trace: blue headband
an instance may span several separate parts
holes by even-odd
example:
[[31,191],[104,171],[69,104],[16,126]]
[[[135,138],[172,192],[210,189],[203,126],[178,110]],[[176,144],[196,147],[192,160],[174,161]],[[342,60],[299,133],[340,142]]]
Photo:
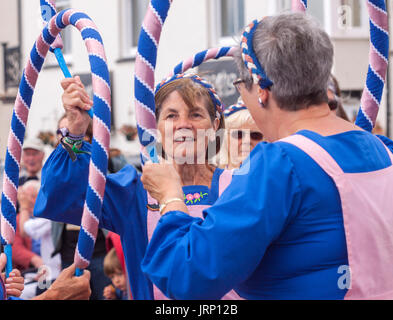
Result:
[[247,107],[246,107],[240,97],[237,103],[238,104],[232,105],[230,106],[225,109],[223,113],[225,118],[227,118],[232,115],[242,110],[247,110]]
[[241,43],[242,55],[243,61],[246,67],[249,71],[253,79],[254,83],[259,85],[263,90],[273,85],[273,83],[267,76],[263,68],[259,62],[253,49],[253,37],[259,23],[256,19],[251,24],[247,26],[243,34]]
[[214,105],[215,106],[216,116],[219,120],[221,118],[222,110],[222,103],[213,86],[204,79],[194,74],[177,74],[169,78],[165,79],[158,84],[155,91],[155,95],[163,87],[171,82],[179,79],[188,78],[207,89]]

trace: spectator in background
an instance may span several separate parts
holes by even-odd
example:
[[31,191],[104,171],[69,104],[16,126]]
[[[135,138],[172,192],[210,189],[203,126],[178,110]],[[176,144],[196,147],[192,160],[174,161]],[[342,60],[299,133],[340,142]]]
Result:
[[125,158],[120,149],[113,147],[111,147],[109,151],[108,168],[108,172],[111,173],[115,173],[121,170],[124,166],[128,164],[126,159]]
[[17,228],[13,248],[13,263],[16,268],[21,270],[24,277],[25,285],[21,298],[26,299],[32,299],[36,294],[37,282],[41,276],[40,272],[43,270],[44,262],[41,256],[41,242],[38,240],[30,238],[24,231],[24,223],[29,220],[32,214],[36,197],[39,191],[30,185],[35,183],[39,184],[38,180],[28,180],[23,186],[19,187],[18,192],[19,212],[17,215]]
[[109,232],[106,238],[106,244],[107,252],[108,252],[113,248],[115,249],[117,257],[120,263],[123,272],[126,278],[126,282],[127,296],[128,300],[133,300],[132,296],[131,291],[129,284],[129,279],[125,263],[125,258],[123,248],[121,243],[121,239],[119,235],[113,232]]
[[[62,269],[66,268],[73,263],[75,251],[79,236],[80,226],[79,226],[57,222],[51,222],[52,226],[52,239],[54,247],[53,255],[59,253],[61,258],[61,263]],[[111,283],[110,279],[105,276],[103,268],[103,263],[106,252],[106,247],[105,238],[107,234],[107,231],[99,228],[92,258],[89,267],[87,268],[91,273],[90,285],[92,293],[90,299],[93,300],[104,300],[103,293],[104,288]],[[65,115],[58,121],[58,128],[57,132],[59,141],[63,138],[62,133],[65,130],[60,130],[68,127],[67,119]],[[85,138],[87,142],[91,143],[92,137],[92,127],[90,122]]]
[[40,255],[40,248],[39,243],[33,247],[31,238],[25,235],[21,227],[24,223],[29,217],[31,212],[33,211],[35,199],[37,195],[37,193],[34,194],[24,193],[23,186],[18,188],[18,202],[20,203],[19,210],[16,220],[17,220],[17,225],[14,243],[13,246],[13,265],[23,273],[27,272],[32,269],[38,269],[44,264],[42,259]]
[[23,146],[23,150],[21,160],[21,164],[23,168],[23,172],[19,179],[19,186],[21,186],[26,182],[30,180],[40,180],[41,171],[45,154],[44,149],[44,145],[40,139],[35,138],[33,139],[28,139],[24,142]]
[[328,104],[332,112],[333,112],[339,117],[347,121],[350,121],[343,107],[342,102],[342,93],[337,80],[333,75],[331,75],[328,84],[327,95],[328,93]]
[[[22,293],[24,298],[30,298],[45,291],[58,276],[61,270],[61,262],[59,253],[53,256],[54,248],[51,235],[51,221],[46,219],[33,217],[33,208],[40,186],[40,182],[32,180],[25,183],[21,188],[20,193],[24,193],[24,199],[28,199],[29,203],[31,203],[28,210],[21,211],[20,216],[20,233],[25,237],[27,236],[31,238],[33,242],[39,242],[40,246],[40,255],[44,264],[40,269],[36,277],[41,282],[42,286],[38,286],[35,282],[35,288],[32,286],[28,286],[30,293],[28,297],[26,292]],[[21,207],[26,207],[25,202],[21,202]]]
[[112,284],[104,288],[103,294],[106,300],[128,300],[127,295],[127,282],[125,272],[123,267],[118,256],[115,248],[111,248],[107,254],[104,260],[104,271],[107,277],[111,278]]
[[227,132],[221,149],[218,157],[219,159],[219,166],[228,169],[232,169],[239,168],[242,163],[257,144],[263,140],[263,135],[259,130],[246,107],[240,98],[237,104],[229,107],[224,111],[225,125]]

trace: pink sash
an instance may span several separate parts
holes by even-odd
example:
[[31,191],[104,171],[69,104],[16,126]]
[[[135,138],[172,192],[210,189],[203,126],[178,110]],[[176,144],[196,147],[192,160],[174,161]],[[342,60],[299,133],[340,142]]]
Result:
[[[337,163],[326,150],[313,141],[301,135],[296,135],[280,140],[296,146],[307,154],[333,179],[340,194],[346,239],[351,282],[344,299],[393,299],[393,198],[392,194],[393,188],[393,165],[385,169],[364,173],[344,173]],[[393,164],[393,155],[384,144],[384,145]]]
[[[157,224],[161,217],[159,211],[153,211],[149,209],[148,211],[147,222],[148,239],[150,240],[152,236]],[[219,179],[219,197],[230,183],[232,179],[232,170],[224,170]],[[189,205],[188,208],[190,215],[194,217],[203,218],[203,211],[211,206],[207,205]],[[153,286],[154,300],[169,300],[154,284]],[[236,292],[232,290],[221,299],[226,300],[241,300],[242,298],[236,294]],[[148,205],[157,204],[157,201],[148,194]]]

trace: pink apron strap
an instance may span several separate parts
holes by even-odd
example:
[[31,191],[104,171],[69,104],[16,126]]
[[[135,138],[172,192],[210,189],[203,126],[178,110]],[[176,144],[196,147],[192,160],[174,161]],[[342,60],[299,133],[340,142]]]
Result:
[[[340,194],[347,248],[350,274],[350,287],[342,286],[348,290],[344,299],[393,299],[393,272],[391,266],[393,259],[393,216],[392,211],[393,201],[388,190],[392,190],[393,184],[393,165],[387,168],[371,172],[345,174],[342,170],[328,153],[316,143],[305,137],[299,135],[295,135],[281,140],[292,144],[309,154],[334,181]],[[383,143],[391,160],[393,160],[393,155]]]
[[221,175],[219,179],[219,197],[220,197],[227,187],[228,187],[232,180],[233,174],[233,170],[229,170],[225,169]]
[[319,145],[310,139],[305,137],[301,135],[293,135],[286,138],[279,140],[279,141],[288,143],[293,145],[297,147],[303,151],[311,157],[327,174],[333,177],[338,175],[343,174],[343,170],[341,168],[328,152]]
[[381,142],[382,144],[385,148],[392,163],[393,166],[393,154],[389,149],[384,143],[382,140],[377,137]]

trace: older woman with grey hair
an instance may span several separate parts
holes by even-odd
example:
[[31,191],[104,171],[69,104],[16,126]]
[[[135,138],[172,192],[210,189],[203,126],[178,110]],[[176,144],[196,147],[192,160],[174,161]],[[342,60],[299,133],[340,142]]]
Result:
[[152,238],[142,265],[144,271],[157,286],[170,297],[181,299],[216,299],[234,288],[241,297],[249,299],[372,299],[393,298],[393,278],[389,267],[393,257],[393,199],[385,191],[393,189],[393,142],[383,137],[377,137],[338,117],[330,111],[327,94],[327,86],[333,62],[333,46],[328,36],[313,18],[303,14],[284,14],[253,22],[246,29],[241,42],[242,55],[237,58],[241,76],[235,83],[244,102],[267,141],[258,144],[236,174],[229,186],[215,204],[204,212],[205,220],[190,217],[183,203],[171,200],[182,196],[179,176],[170,164],[149,164],[145,166],[142,180],[146,189],[161,203],[167,204]]

